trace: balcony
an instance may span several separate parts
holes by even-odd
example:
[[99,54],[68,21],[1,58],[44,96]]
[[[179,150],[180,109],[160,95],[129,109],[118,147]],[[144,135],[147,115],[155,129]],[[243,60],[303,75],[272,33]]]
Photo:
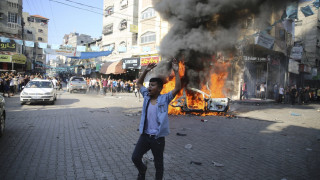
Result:
[[21,27],[22,26],[16,23],[14,23],[8,22],[7,25],[8,28],[13,29],[20,29]]

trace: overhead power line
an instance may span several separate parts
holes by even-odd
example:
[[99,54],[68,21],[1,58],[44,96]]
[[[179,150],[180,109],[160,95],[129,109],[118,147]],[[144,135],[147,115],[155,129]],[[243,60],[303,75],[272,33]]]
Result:
[[103,13],[100,13],[86,9],[75,6],[61,2],[53,0],[48,0],[54,2],[68,6],[75,8],[80,9],[91,12],[96,14],[103,15]]
[[[88,9],[82,8],[68,4],[54,0],[48,0],[50,1],[58,3],[64,5],[75,8],[91,12],[96,14],[103,15],[104,15],[103,13],[99,13]],[[148,25],[156,27],[157,27],[161,28],[159,29],[166,28],[168,27],[163,27],[160,25],[151,24],[144,22],[139,22],[142,24]],[[125,19],[125,18],[112,15],[110,15],[108,16],[116,18],[121,19]],[[121,14],[129,17],[133,17],[135,16],[131,16],[126,14]],[[73,2],[70,0],[65,0],[68,1]],[[87,6],[89,5],[84,5]],[[120,14],[122,13],[117,13]],[[128,19],[127,21],[129,21]],[[160,22],[159,20],[158,22]]]

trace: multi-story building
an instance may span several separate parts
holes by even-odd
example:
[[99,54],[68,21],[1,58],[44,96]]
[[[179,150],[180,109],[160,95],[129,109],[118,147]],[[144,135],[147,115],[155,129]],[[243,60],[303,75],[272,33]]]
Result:
[[[13,70],[24,71],[25,67],[25,56],[21,55],[23,51],[22,50],[22,44],[21,40],[23,39],[22,16],[22,0],[6,0],[8,1],[0,0],[0,35],[1,39],[0,41],[1,45],[0,54],[1,58],[0,59],[0,69],[9,70]],[[20,40],[20,44],[13,40]]]
[[80,46],[84,45],[93,41],[93,38],[90,36],[85,34],[81,34],[74,32],[75,33],[66,34],[63,39],[63,45],[69,45],[73,47]]
[[[293,54],[291,58],[299,64],[299,71],[294,72],[290,73],[291,77],[290,80],[292,84],[296,84],[301,87],[311,85],[315,85],[310,80],[317,76],[320,65],[320,25],[319,21],[320,15],[319,9],[314,6],[312,1],[299,1],[298,6],[298,15],[297,13],[298,18],[295,22],[295,32],[294,45],[292,51]],[[296,56],[298,52],[301,55]]]
[[28,63],[32,62],[37,73],[38,72],[43,72],[43,66],[40,64],[45,64],[46,62],[46,56],[43,52],[43,48],[47,48],[45,47],[39,48],[38,44],[41,43],[48,43],[48,25],[49,19],[41,16],[39,15],[31,15],[27,12],[23,12],[24,30],[24,40],[28,41],[32,41],[36,43],[35,44],[34,47],[25,47],[25,53],[28,59]]
[[153,6],[152,0],[142,0],[140,4],[139,5],[139,13],[138,36],[138,42],[140,53],[141,66],[145,66],[147,65],[149,60],[152,58],[153,62],[158,61],[162,58],[158,55],[160,44],[162,39],[168,32],[170,28],[169,23],[161,18],[160,13],[156,12]]
[[103,19],[102,42],[102,46],[103,50],[113,50],[112,54],[108,56],[103,58],[104,61],[117,61],[123,58],[127,58],[132,57],[137,46],[137,32],[134,27],[137,27],[138,23],[138,8],[139,0],[104,0],[104,14]]

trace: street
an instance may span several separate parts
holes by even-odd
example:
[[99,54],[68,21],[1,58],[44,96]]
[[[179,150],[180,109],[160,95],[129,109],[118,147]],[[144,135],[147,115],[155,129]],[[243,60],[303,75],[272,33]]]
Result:
[[[132,93],[119,93],[112,97],[110,93],[106,96],[85,94],[69,93],[65,91],[60,91],[55,105],[40,104],[20,105],[18,94],[11,98],[6,98],[6,109],[7,113],[5,134],[0,140],[0,179],[108,179],[126,179],[131,180],[135,179],[138,173],[131,160],[131,156],[139,136],[138,128],[143,98],[139,101]],[[191,115],[181,116],[170,116],[170,135],[166,137],[166,142],[164,156],[164,176],[166,180],[173,179],[181,180],[186,179],[256,179],[289,180],[302,179],[315,180],[320,177],[320,125],[319,121],[320,105],[318,104],[292,106],[288,105],[269,104],[261,105],[232,103],[230,108],[235,117],[223,117],[211,116],[203,117]],[[144,159],[148,166],[146,179],[150,180],[154,178],[155,171],[152,154],[148,152]],[[191,144],[192,148],[186,148],[186,144]],[[178,137],[177,133],[187,135]],[[207,120],[202,123],[201,119]]]

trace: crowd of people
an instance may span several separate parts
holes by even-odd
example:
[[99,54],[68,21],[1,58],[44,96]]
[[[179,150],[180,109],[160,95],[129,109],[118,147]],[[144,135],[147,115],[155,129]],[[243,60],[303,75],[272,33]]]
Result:
[[62,87],[62,81],[61,83],[60,79],[52,78],[38,74],[30,75],[24,75],[19,73],[9,72],[4,72],[6,73],[1,73],[0,78],[0,90],[3,96],[5,97],[9,97],[9,98],[22,91],[22,87],[25,86],[30,81],[34,79],[47,79],[52,80],[54,87],[54,88],[61,89]]
[[[284,86],[277,84],[279,83],[275,83],[274,85],[273,83],[273,89],[272,91],[268,91],[268,97],[273,97],[274,102],[289,104],[307,104],[314,100],[320,100],[320,89],[315,90],[311,90],[309,86],[296,88],[298,87],[295,85],[283,87]],[[259,98],[263,100],[267,98],[266,96],[267,86],[265,82],[261,83],[256,84],[255,94],[255,98]],[[244,81],[241,86],[241,91],[240,100],[244,99],[248,99],[248,94],[247,83],[248,82]]]
[[137,98],[138,94],[139,96],[135,81],[129,81],[131,80],[126,81],[121,79],[115,80],[117,79],[106,78],[100,77],[102,78],[91,78],[87,77],[86,80],[88,88],[87,92],[93,94],[93,93],[106,95],[106,93],[111,93],[113,96],[113,93],[129,93],[134,92]]

